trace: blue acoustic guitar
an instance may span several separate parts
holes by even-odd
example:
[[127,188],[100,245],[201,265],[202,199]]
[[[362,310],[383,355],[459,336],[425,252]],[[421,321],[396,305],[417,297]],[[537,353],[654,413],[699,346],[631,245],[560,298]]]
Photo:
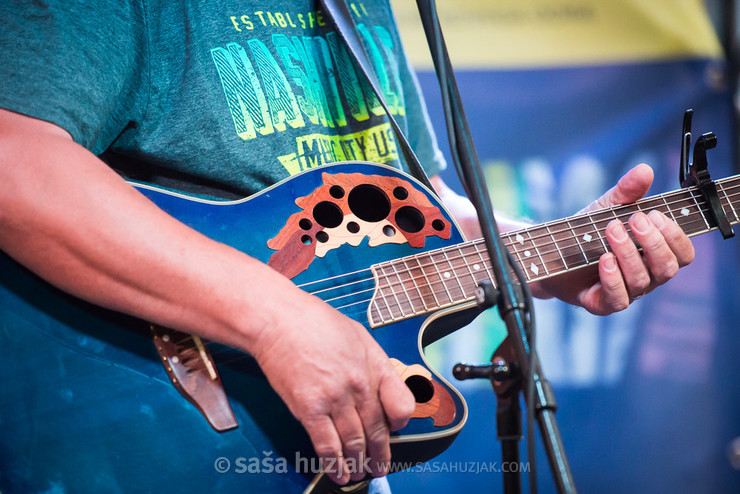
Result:
[[[84,492],[97,485],[110,492],[178,490],[188,491],[321,492],[331,488],[320,473],[307,435],[270,387],[249,355],[124,315],[98,308],[58,291],[0,253],[0,357],[4,374],[0,393],[0,488],[5,492]],[[475,290],[482,281],[492,281],[491,265],[481,240],[465,242],[451,217],[433,193],[397,169],[369,163],[341,163],[308,170],[242,201],[207,201],[140,184],[132,184],[165,211],[194,229],[263,261],[293,280],[299,286],[364,325],[388,354],[416,398],[417,409],[406,427],[391,436],[394,468],[401,469],[435,457],[451,443],[465,423],[468,411],[463,397],[425,362],[424,347],[469,322],[479,311]],[[505,234],[504,241],[530,282],[594,264],[608,248],[603,231],[612,218],[626,219],[636,211],[661,210],[692,236],[715,229],[707,204],[697,188],[687,188],[625,205],[575,216]],[[732,224],[739,223],[740,177],[718,181],[719,199]]]

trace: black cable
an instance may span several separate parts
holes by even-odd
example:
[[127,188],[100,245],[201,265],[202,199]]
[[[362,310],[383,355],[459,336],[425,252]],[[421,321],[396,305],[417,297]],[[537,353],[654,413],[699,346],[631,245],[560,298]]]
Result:
[[526,416],[527,454],[529,465],[528,475],[529,479],[530,493],[536,494],[538,490],[537,480],[536,451],[534,417],[536,412],[535,397],[535,379],[534,372],[537,367],[536,336],[536,324],[533,297],[528,283],[520,265],[516,262],[511,253],[507,251],[507,259],[515,274],[521,287],[526,307],[525,312],[527,316],[525,320],[525,328],[530,345],[529,362],[529,372],[524,377],[527,381],[525,397],[527,411]]
[[[445,118],[453,161],[466,193],[482,216],[481,221],[487,248],[492,257],[494,252],[504,252],[508,262],[513,268],[524,294],[526,311],[522,321],[528,345],[525,349],[529,362],[520,362],[520,367],[526,368],[523,378],[527,380],[526,392],[527,414],[527,443],[529,467],[530,492],[537,493],[536,464],[534,434],[534,416],[536,409],[534,403],[535,381],[534,376],[536,359],[533,347],[533,341],[529,341],[529,335],[534,335],[534,318],[530,311],[533,306],[531,293],[519,266],[514,262],[509,251],[497,241],[498,231],[487,191],[482,190],[485,181],[475,176],[476,171],[480,170],[479,160],[470,135],[470,131],[460,99],[453,71],[447,54],[446,47],[439,23],[434,0],[417,0],[422,20],[429,42],[433,60],[440,85]],[[516,312],[522,307],[514,307],[511,293],[504,293],[499,307],[506,306],[505,311]],[[486,235],[484,223],[490,225],[493,235]],[[506,290],[504,284],[500,282],[499,290]],[[502,313],[506,320],[510,315]],[[500,277],[505,279],[506,272]]]

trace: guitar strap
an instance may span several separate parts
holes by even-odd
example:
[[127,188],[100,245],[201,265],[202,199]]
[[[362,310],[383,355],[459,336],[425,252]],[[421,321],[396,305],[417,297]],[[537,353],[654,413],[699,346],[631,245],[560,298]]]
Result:
[[426,173],[397,122],[391,114],[385,102],[380,85],[359,35],[356,24],[345,0],[319,0],[335,26],[346,47],[359,67],[384,110],[389,120],[406,163],[412,175],[434,193],[433,188]]

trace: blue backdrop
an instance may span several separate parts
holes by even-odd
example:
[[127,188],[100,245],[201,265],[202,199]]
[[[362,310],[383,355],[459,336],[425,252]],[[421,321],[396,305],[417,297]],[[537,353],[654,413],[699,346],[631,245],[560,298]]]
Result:
[[[618,314],[602,319],[556,301],[538,301],[537,308],[539,350],[546,374],[553,383],[560,408],[557,415],[578,488],[582,492],[740,493],[740,474],[731,467],[727,452],[731,441],[740,435],[740,409],[738,310],[738,239],[723,241],[719,232],[695,238],[697,259],[670,283]],[[724,68],[718,61],[686,60],[537,70],[459,71],[457,77],[496,208],[540,222],[572,214],[610,187],[627,168],[644,161],[655,167],[656,179],[650,194],[678,189],[679,144],[683,110],[695,108],[694,135],[713,130],[719,137],[718,147],[709,153],[710,169],[717,178],[731,174],[734,160],[731,96],[723,80]],[[471,406],[470,421],[451,449],[426,469],[391,476],[394,492],[502,491],[501,459],[494,429],[495,398],[487,383],[457,383]],[[493,310],[468,327],[430,348],[437,366],[448,374],[455,361],[486,361],[505,333]],[[438,135],[449,159],[435,75],[422,71],[420,79]],[[555,492],[546,458],[540,447],[538,466],[541,492]],[[455,182],[454,169],[449,168],[446,179]]]

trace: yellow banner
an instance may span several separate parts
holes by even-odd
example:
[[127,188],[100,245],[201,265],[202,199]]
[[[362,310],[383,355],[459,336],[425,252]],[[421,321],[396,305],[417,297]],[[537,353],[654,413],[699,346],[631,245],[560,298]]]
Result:
[[[513,68],[567,66],[692,58],[717,58],[722,56],[722,49],[702,1],[703,0],[439,0],[437,4],[441,23],[454,66],[461,68]],[[415,2],[408,0],[392,0],[407,52],[416,68],[432,68]]]

